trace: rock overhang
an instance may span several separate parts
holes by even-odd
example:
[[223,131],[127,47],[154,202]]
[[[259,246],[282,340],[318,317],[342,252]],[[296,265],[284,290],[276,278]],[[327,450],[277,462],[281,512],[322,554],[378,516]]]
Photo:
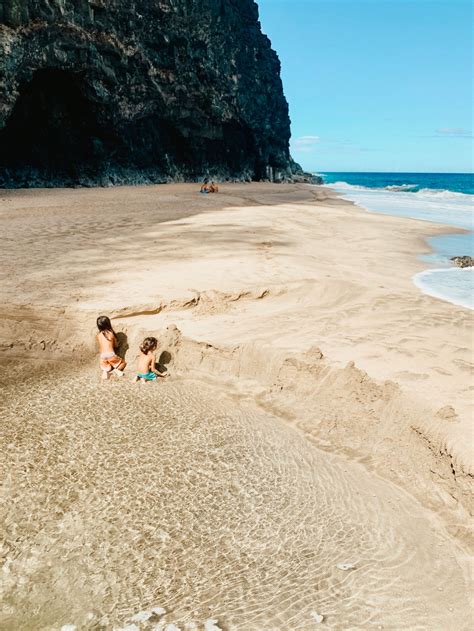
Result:
[[[137,1],[133,7],[124,0],[48,0],[4,0],[0,5],[0,185],[6,186],[78,185],[198,179],[205,174],[221,179],[289,179],[296,168],[289,155],[290,121],[280,76],[280,63],[267,37],[261,32],[256,3],[251,0],[202,0],[190,3],[186,0]],[[66,174],[62,151],[54,155],[54,147],[33,144],[36,111],[42,102],[44,117],[39,116],[46,129],[43,140],[58,134],[73,138],[77,120],[65,103],[74,84],[86,107],[85,119],[95,121],[92,127],[82,125],[82,141],[69,146],[70,168]],[[31,92],[29,111],[17,125],[26,130],[20,154],[12,118],[18,115],[23,94]],[[41,78],[62,75],[65,80],[49,91],[50,80],[41,88]],[[85,146],[89,146],[89,161],[80,157]],[[48,117],[48,111],[56,112],[56,119]]]

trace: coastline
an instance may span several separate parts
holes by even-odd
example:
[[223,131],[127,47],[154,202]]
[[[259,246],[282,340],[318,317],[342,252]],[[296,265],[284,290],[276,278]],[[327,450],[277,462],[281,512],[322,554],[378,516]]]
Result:
[[[424,221],[447,226],[446,232],[435,237],[427,238],[432,254],[420,257],[431,266],[415,275],[412,280],[420,290],[433,297],[450,302],[455,305],[474,310],[473,294],[474,284],[473,270],[466,274],[458,272],[445,274],[454,268],[451,258],[459,256],[459,252],[472,256],[474,246],[472,224],[472,194],[458,191],[460,183],[441,178],[429,184],[448,187],[452,184],[455,190],[423,188],[417,183],[382,186],[385,182],[372,182],[372,186],[349,184],[343,181],[327,184],[337,193],[369,212]],[[423,180],[422,174],[406,174],[402,179]],[[356,174],[347,174],[349,179]]]
[[[440,518],[458,546],[470,547],[469,517],[472,477],[470,444],[472,402],[469,388],[471,313],[420,293],[410,279],[426,265],[416,255],[430,248],[424,237],[446,233],[446,226],[367,212],[327,191],[306,185],[232,184],[215,197],[198,195],[193,185],[108,189],[1,192],[0,210],[4,233],[10,235],[2,254],[3,283],[2,380],[14,392],[14,382],[24,370],[50,373],[56,363],[63,378],[72,362],[93,380],[92,357],[96,362],[92,339],[95,317],[102,311],[113,317],[115,327],[127,338],[129,371],[133,373],[134,349],[146,333],[158,336],[161,350],[169,354],[169,371],[178,381],[197,380],[239,405],[250,406],[285,422],[311,445],[362,465],[373,476],[383,478],[408,492]],[[29,266],[15,265],[24,251],[29,251]],[[45,379],[47,393],[52,381]]]
[[[426,284],[425,280],[437,275],[442,274],[451,273],[459,275],[473,274],[473,270],[468,268],[463,269],[456,267],[437,267],[433,268],[430,268],[415,275],[412,280],[415,285],[424,293],[438,299],[447,301],[456,306],[469,309],[474,311],[474,305],[469,304],[464,300],[457,299],[454,297],[447,298],[438,288],[431,288]],[[471,278],[471,286],[473,285],[473,281]]]

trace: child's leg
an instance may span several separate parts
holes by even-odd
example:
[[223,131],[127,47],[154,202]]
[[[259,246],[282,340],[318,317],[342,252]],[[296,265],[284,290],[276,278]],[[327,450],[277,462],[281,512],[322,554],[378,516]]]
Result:
[[112,367],[106,359],[101,358],[99,363],[101,371],[101,379],[106,381],[109,377],[109,373],[112,371]]
[[120,357],[120,361],[114,366],[114,371],[119,377],[123,376],[123,372],[126,366],[126,362],[122,359]]

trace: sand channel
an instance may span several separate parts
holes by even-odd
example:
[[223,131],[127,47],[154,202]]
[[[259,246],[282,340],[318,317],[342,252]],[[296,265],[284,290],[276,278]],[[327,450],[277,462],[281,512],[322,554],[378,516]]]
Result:
[[[67,375],[44,374],[39,378],[4,386],[8,401],[1,432],[8,458],[2,458],[6,514],[5,519],[2,629],[60,629],[62,624],[75,624],[81,629],[122,627],[135,613],[160,605],[168,612],[164,620],[181,626],[216,619],[222,630],[318,629],[313,613],[323,614],[325,629],[467,629],[468,596],[463,555],[446,534],[437,519],[406,494],[354,464],[318,450],[299,432],[278,418],[234,398],[231,393],[202,382],[176,379],[156,386],[140,386],[125,381],[101,385],[90,370],[82,369]],[[347,562],[355,567],[346,570],[336,567]]]

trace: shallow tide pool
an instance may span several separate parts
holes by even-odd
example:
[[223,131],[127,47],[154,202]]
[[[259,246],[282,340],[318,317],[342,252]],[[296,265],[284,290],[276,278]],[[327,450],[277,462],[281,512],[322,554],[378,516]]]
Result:
[[[159,384],[99,383],[95,372],[86,370],[5,384],[2,415],[3,542],[2,629],[58,629],[70,623],[81,629],[120,629],[137,613],[160,605],[168,612],[163,620],[188,629],[211,618],[223,629],[247,631],[320,629],[315,614],[324,616],[324,629],[466,629],[469,600],[462,555],[435,517],[402,491],[366,472],[362,467],[316,449],[297,429],[249,404],[242,404],[208,384],[177,380]],[[150,621],[134,623],[141,629],[153,628]]]

